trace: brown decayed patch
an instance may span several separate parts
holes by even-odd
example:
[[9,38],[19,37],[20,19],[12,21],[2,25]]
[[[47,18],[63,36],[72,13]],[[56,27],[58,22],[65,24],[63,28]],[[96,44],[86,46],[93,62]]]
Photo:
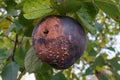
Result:
[[[55,18],[49,18],[44,21],[44,22],[39,25],[38,29],[36,29],[36,35],[35,33],[34,38],[38,38],[36,39],[43,38],[50,39],[54,39],[59,36],[63,35],[62,28],[60,21],[58,18],[54,17]],[[49,32],[47,34],[44,32]]]
[[[75,54],[72,54],[73,52],[71,48],[72,48],[75,46],[71,44],[73,43],[70,43],[70,41],[64,37],[61,36],[55,39],[50,39],[46,40],[46,44],[48,45],[41,44],[43,45],[39,44],[37,44],[38,46],[37,45],[39,52],[38,50],[37,54],[42,61],[47,63],[51,65],[55,65],[53,66],[57,68],[59,67],[64,68],[65,67],[66,63],[65,61],[68,61],[68,63],[66,64],[70,64],[70,62],[67,60],[71,58],[71,60],[74,55],[75,57]],[[69,66],[66,66],[66,68],[67,67]]]

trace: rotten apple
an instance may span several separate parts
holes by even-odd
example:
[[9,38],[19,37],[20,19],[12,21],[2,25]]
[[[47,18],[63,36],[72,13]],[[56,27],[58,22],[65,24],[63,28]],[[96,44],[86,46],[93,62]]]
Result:
[[57,69],[65,69],[71,66],[72,65],[80,58],[84,51],[86,46],[86,37],[84,29],[81,26],[77,21],[70,17],[66,16],[55,15],[51,15],[46,17],[39,22],[34,29],[32,35],[32,43],[37,55],[41,61],[47,63],[53,67]]

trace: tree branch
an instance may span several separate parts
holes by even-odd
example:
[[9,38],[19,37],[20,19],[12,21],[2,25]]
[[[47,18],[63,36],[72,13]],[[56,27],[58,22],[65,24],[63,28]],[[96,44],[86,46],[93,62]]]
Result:
[[14,57],[16,49],[18,42],[18,34],[16,34],[16,37],[14,46],[13,51],[11,56],[11,60],[14,61]]

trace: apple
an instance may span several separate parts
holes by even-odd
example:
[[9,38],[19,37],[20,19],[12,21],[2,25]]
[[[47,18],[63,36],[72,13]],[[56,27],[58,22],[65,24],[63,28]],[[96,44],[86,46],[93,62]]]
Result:
[[37,55],[41,61],[47,63],[53,67],[60,70],[69,68],[71,66],[81,57],[84,52],[86,45],[86,35],[84,30],[80,24],[77,21],[70,17],[66,16],[55,15],[51,15],[42,19],[35,27],[32,34],[32,44],[35,51]]

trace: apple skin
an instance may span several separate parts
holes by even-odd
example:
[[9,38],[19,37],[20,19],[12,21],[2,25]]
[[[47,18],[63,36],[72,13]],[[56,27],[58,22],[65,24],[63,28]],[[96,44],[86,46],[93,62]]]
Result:
[[55,15],[51,15],[42,19],[35,27],[32,34],[32,44],[35,51],[37,55],[41,61],[47,63],[53,67],[60,70],[69,68],[71,66],[81,57],[85,49],[86,45],[86,35],[84,30],[80,24],[77,21],[70,17],[66,16]]

